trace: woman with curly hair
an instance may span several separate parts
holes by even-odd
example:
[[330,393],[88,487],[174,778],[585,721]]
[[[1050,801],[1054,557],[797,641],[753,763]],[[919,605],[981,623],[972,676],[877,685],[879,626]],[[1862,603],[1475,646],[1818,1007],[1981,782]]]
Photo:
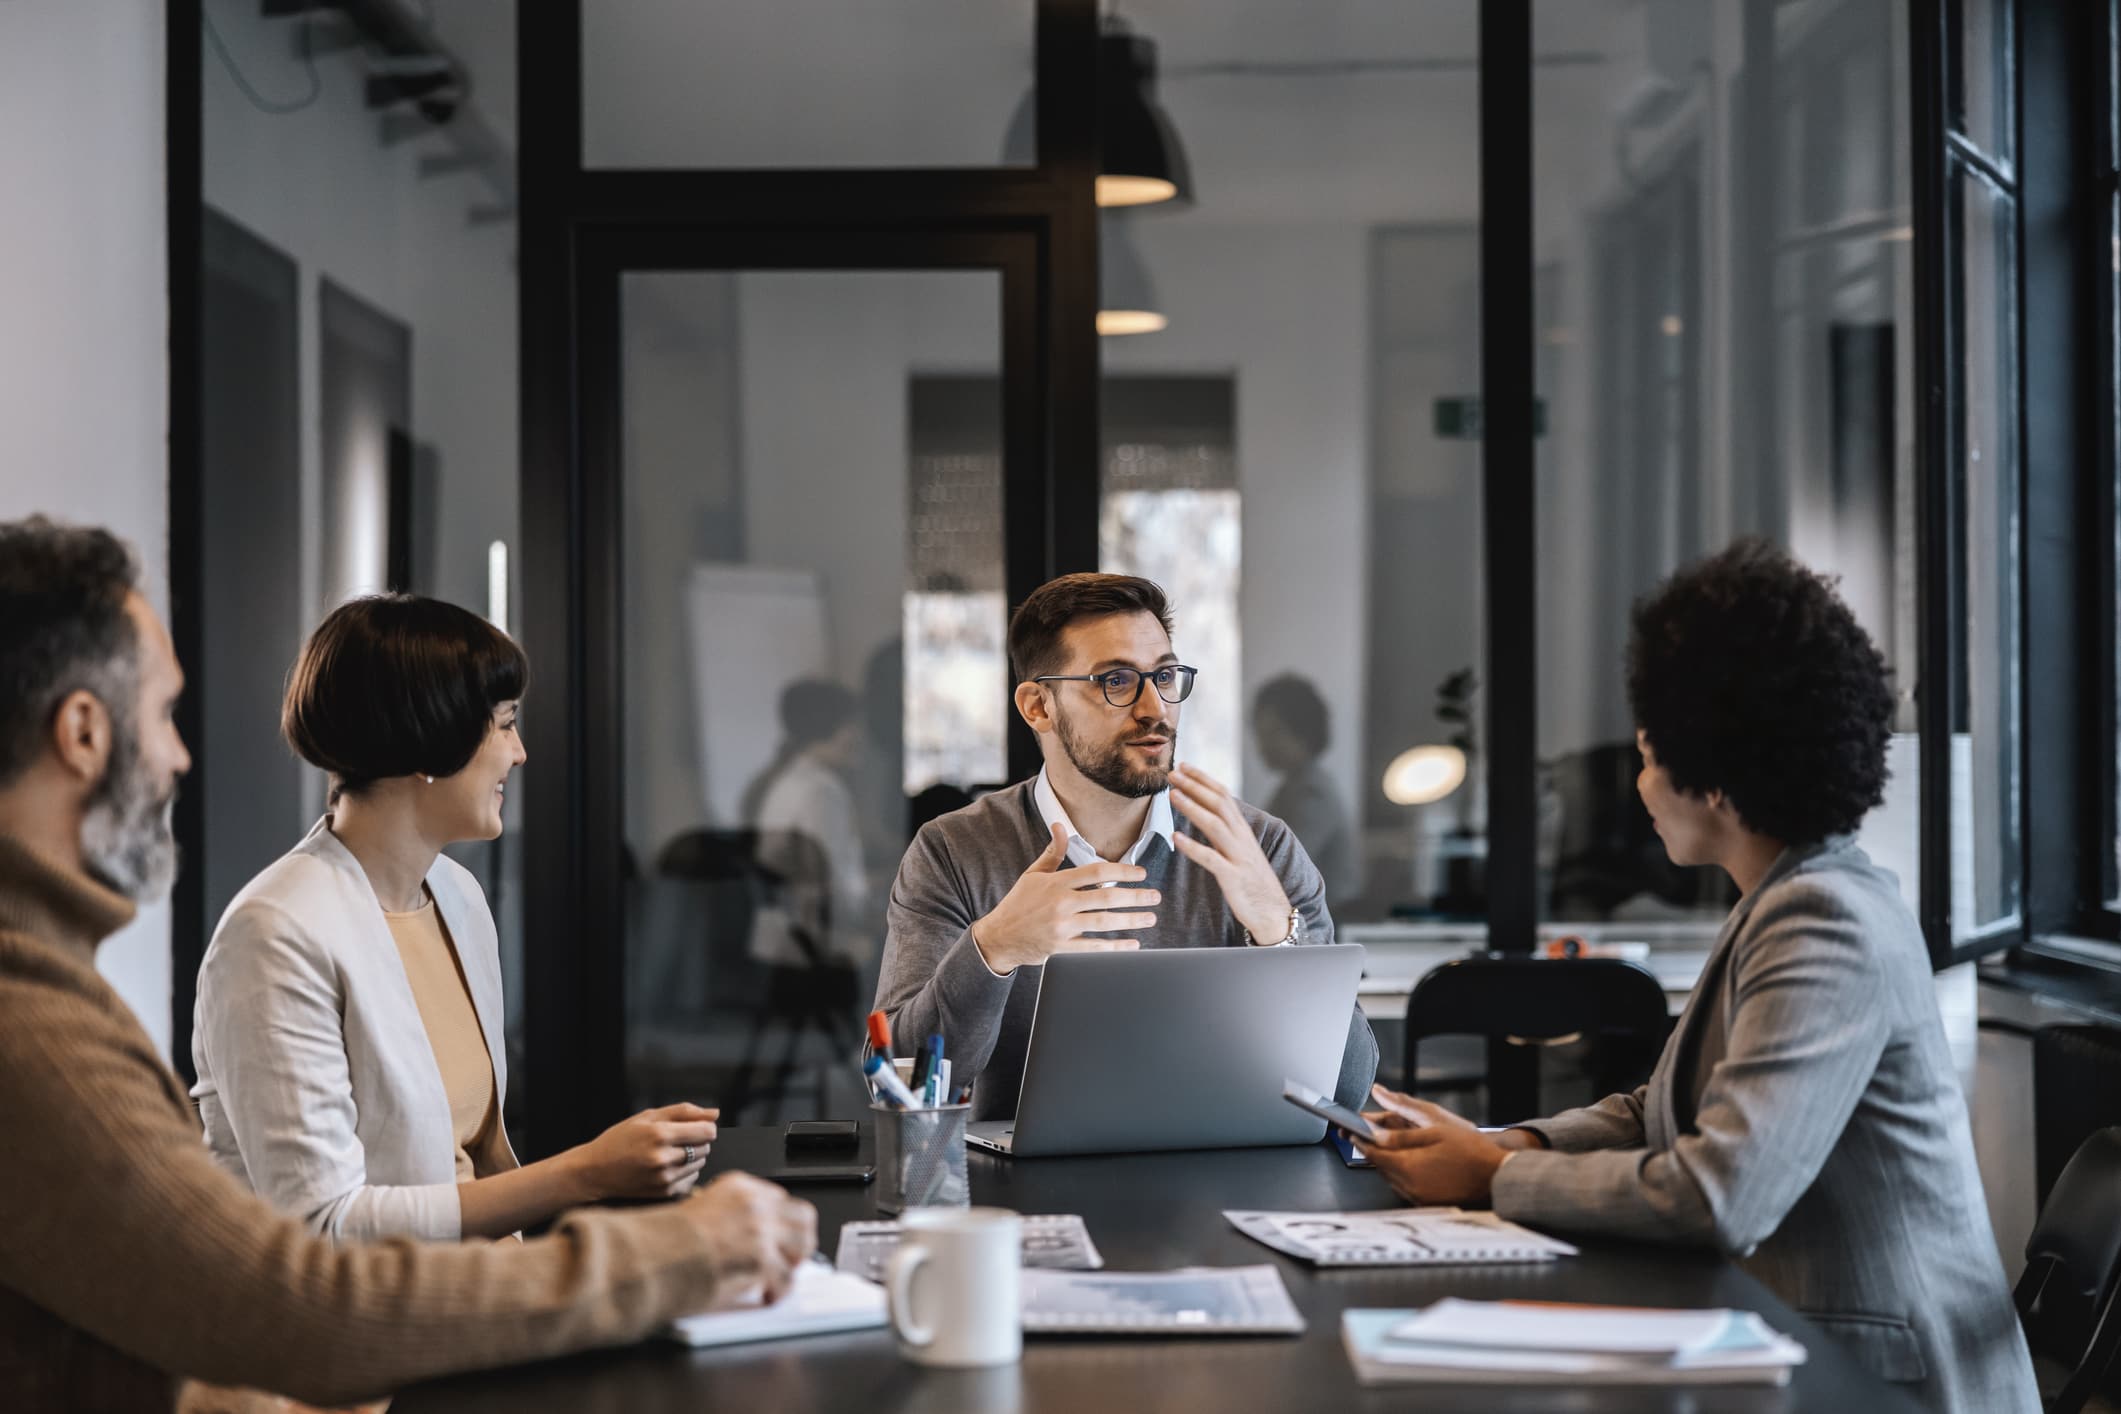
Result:
[[1840,1341],[1880,1378],[1908,1388],[1927,1409],[1990,1413],[2039,1410],[2039,1398],[1988,1220],[1963,1100],[1939,1017],[1925,942],[1893,875],[1873,865],[1851,838],[1863,815],[1882,800],[1893,698],[1883,658],[1827,580],[1759,541],[1744,541],[1675,575],[1635,606],[1626,676],[1643,764],[1637,788],[1674,863],[1721,866],[1741,892],[1648,1084],[1593,1105],[1489,1135],[1435,1105],[1379,1089],[1379,1141],[1364,1147],[1399,1193],[1417,1203],[1491,1202],[1498,1214],[1537,1226],[1719,1248]]

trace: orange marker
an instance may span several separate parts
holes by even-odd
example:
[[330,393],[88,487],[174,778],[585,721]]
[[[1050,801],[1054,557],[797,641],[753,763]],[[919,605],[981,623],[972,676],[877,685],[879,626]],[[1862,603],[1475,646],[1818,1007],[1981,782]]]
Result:
[[888,1065],[894,1058],[892,1053],[889,1021],[885,1013],[880,1010],[869,1013],[867,1021],[868,1035],[874,1052],[883,1057]]

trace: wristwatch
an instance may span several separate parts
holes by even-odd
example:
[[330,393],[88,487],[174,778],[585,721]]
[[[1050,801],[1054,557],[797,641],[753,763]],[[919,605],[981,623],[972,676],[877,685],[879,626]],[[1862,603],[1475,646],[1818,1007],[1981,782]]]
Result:
[[1301,942],[1303,931],[1303,918],[1300,910],[1292,906],[1289,916],[1289,927],[1286,936],[1274,943],[1260,944],[1247,929],[1243,930],[1246,943],[1253,946],[1287,946]]

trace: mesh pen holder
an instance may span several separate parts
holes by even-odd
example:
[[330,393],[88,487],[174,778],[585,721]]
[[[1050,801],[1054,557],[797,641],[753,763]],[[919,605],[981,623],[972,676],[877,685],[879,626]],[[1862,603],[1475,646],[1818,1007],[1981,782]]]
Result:
[[971,1105],[958,1104],[929,1109],[905,1110],[873,1104],[877,1176],[874,1202],[880,1212],[897,1213],[912,1207],[969,1205],[966,1129]]

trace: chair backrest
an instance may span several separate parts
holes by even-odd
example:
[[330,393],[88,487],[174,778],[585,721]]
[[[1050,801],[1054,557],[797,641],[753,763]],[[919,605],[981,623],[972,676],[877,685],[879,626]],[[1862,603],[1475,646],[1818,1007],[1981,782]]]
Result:
[[[1640,1083],[1668,1035],[1671,1023],[1664,990],[1653,974],[1633,962],[1610,958],[1547,959],[1487,954],[1452,961],[1426,974],[1410,996],[1405,1026],[1404,1072],[1410,1090],[1417,1084],[1419,1042],[1439,1035],[1474,1035],[1499,1043],[1504,1037],[1545,1041],[1573,1035],[1634,1042],[1627,1076],[1601,1077],[1613,1088]],[[1497,1074],[1498,1045],[1490,1045],[1489,1117],[1524,1118],[1536,1111],[1536,1077],[1528,1066],[1511,1079]]]
[[2121,1126],[2100,1129],[2087,1138],[2063,1169],[2042,1208],[2026,1250],[2028,1264],[2016,1297],[2032,1348],[2076,1366],[2063,1395],[2051,1407],[2080,1407],[2089,1391],[2104,1380],[2121,1333],[2115,1318],[2116,1284],[2121,1278]]
[[1634,962],[1611,958],[1544,959],[1490,954],[1459,959],[1432,970],[1418,982],[1409,1000],[1406,1023],[1409,1039],[1449,1034],[1549,1039],[1583,1031],[1662,1037],[1669,1029],[1669,1011],[1662,987],[1653,974]]
[[748,953],[756,913],[771,888],[757,861],[758,835],[757,830],[696,828],[674,836],[656,856],[655,867],[658,879],[696,887],[698,932],[706,944],[709,998],[720,1008],[747,1010],[763,995],[764,974]]
[[719,829],[699,828],[683,832],[673,837],[657,855],[656,872],[661,876],[707,883],[751,880],[756,874],[757,831],[748,829]]
[[2043,1027],[2033,1036],[2036,1198],[2043,1205],[2062,1171],[2090,1135],[2104,1127],[2121,1124],[2121,1029],[2096,1024]]

